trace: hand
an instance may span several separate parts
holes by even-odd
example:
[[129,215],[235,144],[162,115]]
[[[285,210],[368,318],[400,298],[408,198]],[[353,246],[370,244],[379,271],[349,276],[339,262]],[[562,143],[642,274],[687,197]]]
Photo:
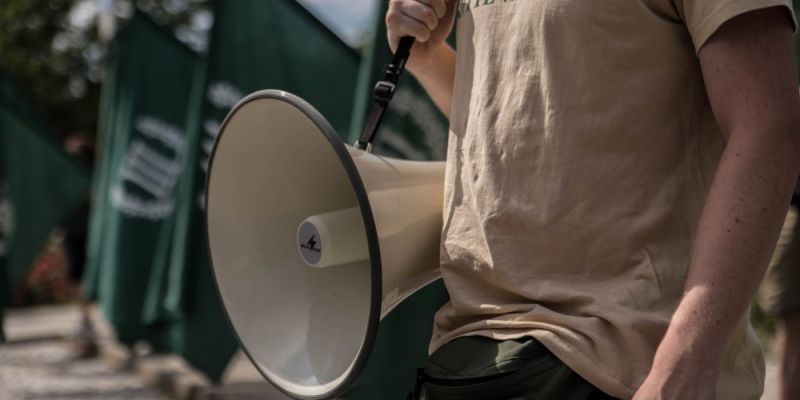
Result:
[[717,379],[702,378],[685,376],[677,377],[664,376],[661,374],[650,373],[642,385],[635,394],[632,400],[684,400],[688,399],[697,400],[716,400],[716,391]]
[[632,400],[715,400],[718,377],[719,365],[715,357],[709,357],[701,348],[687,351],[667,337],[661,344],[655,356],[653,366],[647,377],[634,396]]
[[434,53],[437,47],[443,45],[453,26],[455,13],[456,0],[390,0],[386,17],[388,41],[393,52],[396,51],[400,38],[406,36],[412,36],[416,39],[406,66],[412,73],[422,72],[429,68],[434,61]]

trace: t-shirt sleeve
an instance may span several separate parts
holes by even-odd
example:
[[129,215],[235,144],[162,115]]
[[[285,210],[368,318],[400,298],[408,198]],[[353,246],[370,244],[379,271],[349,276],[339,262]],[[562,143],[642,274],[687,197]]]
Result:
[[792,7],[791,0],[673,0],[680,17],[686,25],[693,41],[695,51],[698,51],[718,28],[727,21],[746,12],[777,6],[783,6],[792,20],[795,31],[797,27],[797,22]]

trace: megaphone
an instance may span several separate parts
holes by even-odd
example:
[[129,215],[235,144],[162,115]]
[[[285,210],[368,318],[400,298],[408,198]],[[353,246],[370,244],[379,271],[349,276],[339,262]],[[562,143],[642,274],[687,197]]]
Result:
[[250,95],[236,105],[223,123],[212,152],[207,180],[206,221],[211,262],[223,305],[245,353],[266,379],[290,397],[305,399],[329,399],[343,392],[362,372],[376,337],[380,320],[407,297],[438,278],[444,163],[407,161],[377,156],[368,151],[345,145],[325,118],[303,99],[283,91],[265,90]]

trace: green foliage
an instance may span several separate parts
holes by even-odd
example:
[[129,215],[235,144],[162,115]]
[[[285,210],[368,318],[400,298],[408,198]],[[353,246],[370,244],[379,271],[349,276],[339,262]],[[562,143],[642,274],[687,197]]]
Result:
[[85,54],[92,51],[92,38],[85,35],[77,35],[70,29],[67,18],[72,2],[61,0],[3,0],[0,10],[0,24],[3,32],[0,36],[0,65],[34,98],[34,102],[57,133],[62,136],[74,131],[94,132],[99,92],[99,76],[90,76]]
[[[0,66],[33,98],[33,102],[46,118],[47,123],[60,138],[75,132],[83,132],[93,136],[96,130],[99,97],[106,46],[99,40],[97,32],[96,0],[1,0],[0,5]],[[177,37],[197,50],[203,50],[212,19],[207,0],[116,0],[114,12],[120,27],[133,15],[134,6],[146,12],[160,23],[173,29]]]

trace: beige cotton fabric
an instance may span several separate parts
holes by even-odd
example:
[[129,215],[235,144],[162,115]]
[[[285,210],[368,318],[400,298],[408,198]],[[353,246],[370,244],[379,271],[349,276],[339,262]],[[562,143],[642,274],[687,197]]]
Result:
[[[792,11],[788,0],[473,0],[460,2],[457,26],[457,61],[445,190],[442,273],[452,300],[437,313],[431,351],[459,336],[480,335],[501,339],[533,335],[584,378],[615,397],[630,398],[648,373],[656,348],[679,301],[686,278],[693,233],[725,142],[707,100],[696,52],[723,22],[745,11],[777,5]],[[762,351],[745,317],[728,346],[718,387],[719,400],[757,399],[762,391],[764,368]]]

